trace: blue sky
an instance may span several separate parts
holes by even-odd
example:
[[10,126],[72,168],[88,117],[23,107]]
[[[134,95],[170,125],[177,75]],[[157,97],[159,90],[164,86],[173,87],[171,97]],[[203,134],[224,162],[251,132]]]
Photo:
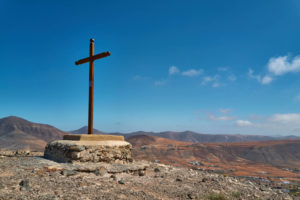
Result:
[[63,130],[73,130],[87,124],[88,92],[88,64],[75,66],[73,62],[88,55],[90,37],[95,39],[95,53],[110,51],[112,56],[95,62],[95,86],[94,127],[100,130],[111,132],[150,131],[177,131],[190,130],[205,133],[228,133],[278,135],[300,135],[300,1],[295,0],[233,1],[210,0],[204,1],[43,1],[22,1],[0,0],[0,20],[1,24],[0,39],[0,118],[12,115],[19,116],[35,122],[51,124]]

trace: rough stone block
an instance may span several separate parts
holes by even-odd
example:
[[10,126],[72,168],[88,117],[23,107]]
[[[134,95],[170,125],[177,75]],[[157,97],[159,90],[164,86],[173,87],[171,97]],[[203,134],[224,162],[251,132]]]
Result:
[[125,163],[132,162],[132,145],[125,141],[115,141],[111,140],[105,141],[82,141],[62,140],[59,140],[48,143],[44,152],[44,157],[48,159],[53,160],[57,162],[69,162],[74,163],[79,162],[90,162],[94,163],[98,162],[115,163]]

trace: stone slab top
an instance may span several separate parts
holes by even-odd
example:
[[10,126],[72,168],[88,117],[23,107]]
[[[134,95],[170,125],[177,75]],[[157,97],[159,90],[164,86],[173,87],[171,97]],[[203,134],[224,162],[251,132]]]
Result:
[[110,147],[117,146],[124,146],[129,145],[131,144],[125,141],[111,140],[100,141],[82,140],[57,140],[52,142],[54,145],[54,143],[58,143],[62,145],[71,146],[90,146],[112,146]]
[[88,134],[68,134],[63,136],[63,140],[67,140],[82,141],[124,141],[124,136],[114,135],[108,135]]

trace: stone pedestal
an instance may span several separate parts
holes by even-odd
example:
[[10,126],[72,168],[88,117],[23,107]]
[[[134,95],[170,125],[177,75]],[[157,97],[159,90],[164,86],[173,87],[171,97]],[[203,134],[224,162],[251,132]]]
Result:
[[132,145],[124,140],[124,136],[106,135],[66,135],[63,140],[59,140],[48,143],[45,149],[44,153],[44,157],[48,159],[53,160],[57,162],[66,162],[77,163],[75,162],[83,163],[87,162],[94,163],[100,162],[111,163],[125,163],[132,162]]

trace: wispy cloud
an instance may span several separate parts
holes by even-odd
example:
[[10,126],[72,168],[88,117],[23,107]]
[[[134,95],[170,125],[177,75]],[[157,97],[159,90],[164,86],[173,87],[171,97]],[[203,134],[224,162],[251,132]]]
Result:
[[161,86],[165,84],[166,84],[167,81],[165,80],[158,80],[154,82],[154,85],[157,86]]
[[235,126],[240,127],[244,127],[246,131],[247,129],[250,130],[270,134],[278,134],[282,135],[291,134],[299,134],[300,126],[300,113],[279,113],[271,115],[269,117],[263,118],[254,123],[254,122],[247,120],[236,120],[234,124]]
[[183,76],[193,77],[196,76],[203,74],[204,70],[202,69],[191,69],[184,71],[181,72],[179,68],[175,66],[171,66],[169,69],[169,75],[172,75],[179,74]]
[[220,87],[221,85],[218,80],[220,76],[219,75],[216,75],[212,76],[207,76],[203,77],[201,84],[201,85],[205,85],[210,84],[213,86],[211,87]]
[[266,75],[262,77],[263,76],[256,74],[258,75],[255,75],[253,70],[250,68],[248,71],[248,77],[252,79],[255,79],[262,84],[264,84],[265,85],[270,83],[274,80],[270,75]]
[[232,74],[228,76],[228,80],[232,81],[236,81],[237,78],[236,77],[234,74]]
[[222,86],[219,82],[214,82],[212,85],[213,88],[216,88]]
[[135,75],[132,79],[136,81],[148,79],[148,77],[143,76],[139,75]]
[[267,75],[265,76],[261,79],[261,83],[264,84],[268,84],[272,82],[274,80],[271,76]]
[[248,127],[253,125],[253,123],[247,120],[236,120],[235,123],[236,126],[241,127]]
[[172,75],[180,73],[180,69],[179,71],[178,67],[174,66],[171,66],[169,69],[169,74]]
[[296,113],[288,113],[286,114],[275,114],[271,116],[268,120],[271,122],[280,123],[289,124],[294,123],[298,123],[296,124],[300,123],[300,114]]
[[232,82],[236,80],[237,79],[235,75],[227,68],[225,67],[221,67],[217,69],[222,75],[222,78],[219,74],[211,75],[203,75],[205,74],[203,69],[196,69],[194,68],[183,71],[181,70],[176,66],[171,66],[170,68],[169,66],[168,74],[172,76],[174,75],[178,75],[188,77],[200,77],[201,83],[201,85],[208,85],[214,88],[219,88],[217,87],[225,86],[227,82]]
[[191,77],[201,75],[203,73],[203,69],[196,70],[194,69],[189,69],[191,70],[184,71],[181,73],[183,76],[187,76]]
[[208,114],[208,118],[209,120],[218,121],[231,121],[236,119],[236,116],[217,116],[213,114]]
[[267,66],[267,71],[266,75],[255,75],[253,70],[249,68],[248,75],[250,78],[255,79],[262,84],[270,84],[275,79],[274,77],[283,75],[288,73],[292,73],[299,72],[300,70],[300,55],[293,57],[285,56],[273,57],[269,59]]
[[219,66],[218,71],[228,71],[228,68],[226,67],[220,67]]
[[219,109],[220,112],[224,114],[230,113],[232,110],[232,108],[226,108],[222,109],[223,108]]

